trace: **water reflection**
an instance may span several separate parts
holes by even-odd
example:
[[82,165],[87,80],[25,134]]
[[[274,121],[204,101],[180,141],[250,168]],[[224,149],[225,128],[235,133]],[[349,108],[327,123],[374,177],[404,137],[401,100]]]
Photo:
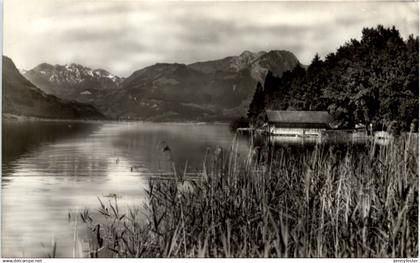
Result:
[[99,128],[103,124],[96,122],[83,122],[61,121],[52,122],[50,121],[9,121],[7,120],[2,122],[2,166],[3,176],[11,173],[5,169],[11,169],[14,167],[13,162],[23,155],[28,154],[35,149],[46,144],[55,142],[71,136],[76,137],[83,137],[90,133],[94,130]]
[[[48,245],[53,237],[57,243],[58,256],[72,257],[74,225],[67,223],[68,212],[87,208],[96,209],[98,205],[97,196],[102,197],[116,194],[119,198],[120,207],[143,203],[146,180],[142,175],[146,173],[170,168],[169,161],[159,146],[163,141],[170,147],[173,159],[181,168],[188,159],[190,169],[199,168],[207,148],[215,149],[219,146],[227,148],[231,145],[233,136],[226,125],[196,124],[108,123],[72,123],[70,128],[66,123],[42,122],[3,123],[2,204],[2,257],[27,257],[46,256],[49,246],[42,247],[41,242]],[[246,151],[246,143],[242,143],[240,151]],[[79,234],[83,237],[83,231]]]

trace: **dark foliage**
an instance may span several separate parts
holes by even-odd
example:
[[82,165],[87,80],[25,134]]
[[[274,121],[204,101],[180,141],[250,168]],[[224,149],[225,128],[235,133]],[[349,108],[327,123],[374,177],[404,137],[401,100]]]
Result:
[[388,29],[380,25],[375,28],[365,28],[362,32],[362,37],[360,41],[352,39],[337,49],[335,53],[328,54],[323,62],[317,54],[306,70],[299,65],[292,70],[284,73],[282,77],[277,77],[270,73],[267,74],[263,88],[258,87],[250,106],[248,116],[251,122],[258,124],[264,114],[264,108],[280,110],[328,110],[333,117],[338,128],[353,128],[356,123],[372,124],[375,130],[388,128],[391,124],[401,130],[409,131],[411,122],[418,120],[418,111],[419,81],[418,76],[419,38],[411,36],[405,41],[401,38],[398,30],[393,27]]
[[230,129],[231,131],[235,131],[239,128],[245,128],[249,127],[249,123],[247,119],[243,117],[240,117],[240,118],[233,120],[230,124]]

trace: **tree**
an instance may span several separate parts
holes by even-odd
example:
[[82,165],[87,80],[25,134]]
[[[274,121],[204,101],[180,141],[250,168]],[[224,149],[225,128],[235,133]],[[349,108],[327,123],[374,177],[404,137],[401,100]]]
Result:
[[265,109],[264,95],[264,91],[262,86],[260,82],[258,82],[254,95],[249,107],[248,114],[247,114],[250,124],[251,125],[255,125],[257,121],[258,117]]
[[387,127],[391,125],[408,131],[413,120],[419,119],[418,113],[419,99],[419,67],[418,63],[419,51],[419,38],[411,36],[405,42],[401,37],[398,30],[394,27],[388,29],[380,25],[375,28],[363,28],[361,40],[352,39],[337,49],[336,53],[329,53],[323,62],[317,53],[311,63],[306,70],[300,65],[278,77],[268,72],[264,85],[264,89],[258,87],[251,104],[249,115],[256,119],[265,107],[272,109],[283,110],[291,109],[300,110],[327,110],[333,115],[338,126],[344,128],[353,128],[357,123],[372,124],[376,127]]

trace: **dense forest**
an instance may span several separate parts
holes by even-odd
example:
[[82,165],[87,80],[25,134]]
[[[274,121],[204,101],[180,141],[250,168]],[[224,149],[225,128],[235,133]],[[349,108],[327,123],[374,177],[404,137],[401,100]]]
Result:
[[265,109],[284,110],[318,110],[327,111],[333,116],[335,121],[332,125],[336,128],[354,128],[355,124],[373,125],[374,130],[385,130],[392,126],[393,131],[410,130],[410,124],[418,122],[419,90],[419,37],[409,36],[406,41],[401,37],[399,32],[395,27],[387,28],[380,25],[375,28],[363,28],[361,41],[352,39],[337,49],[336,53],[329,53],[323,61],[317,54],[307,68],[297,65],[293,70],[286,72],[280,77],[268,72],[263,85],[258,83],[253,99],[249,107],[248,120],[252,126],[259,126],[265,121]]

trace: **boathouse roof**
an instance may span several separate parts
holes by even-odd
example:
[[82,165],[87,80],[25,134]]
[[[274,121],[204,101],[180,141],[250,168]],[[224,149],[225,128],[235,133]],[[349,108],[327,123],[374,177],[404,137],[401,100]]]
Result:
[[287,127],[297,127],[301,126],[306,128],[307,127],[322,127],[329,128],[332,118],[327,111],[284,111],[270,110],[266,110],[268,121],[270,123]]

